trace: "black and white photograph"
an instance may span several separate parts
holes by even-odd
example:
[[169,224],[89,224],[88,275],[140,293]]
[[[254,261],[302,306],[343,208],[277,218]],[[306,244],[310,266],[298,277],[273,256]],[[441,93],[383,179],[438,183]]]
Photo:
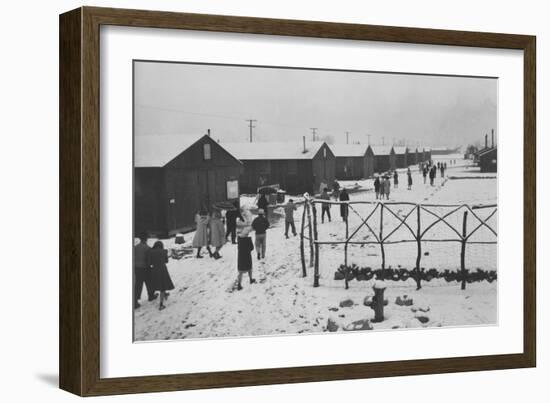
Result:
[[332,70],[275,66],[256,66],[144,60],[133,61],[133,235],[133,285],[134,342],[166,340],[271,336],[360,331],[389,331],[443,327],[497,326],[498,322],[498,182],[498,77],[409,74],[405,72]]

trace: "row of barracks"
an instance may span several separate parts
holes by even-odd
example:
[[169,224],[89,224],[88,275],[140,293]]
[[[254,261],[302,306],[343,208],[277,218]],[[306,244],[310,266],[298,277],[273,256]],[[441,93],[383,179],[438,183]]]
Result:
[[134,232],[164,235],[194,229],[194,215],[201,209],[210,210],[213,206],[236,201],[242,193],[256,193],[261,186],[278,185],[289,194],[318,193],[323,186],[331,186],[335,179],[352,180],[371,177],[375,174],[409,166],[431,159],[430,150],[426,148],[410,149],[406,147],[374,146],[359,144],[341,144],[329,145],[324,141],[310,142],[285,142],[219,143],[207,135],[200,137],[158,135],[154,136],[136,136],[134,142]]

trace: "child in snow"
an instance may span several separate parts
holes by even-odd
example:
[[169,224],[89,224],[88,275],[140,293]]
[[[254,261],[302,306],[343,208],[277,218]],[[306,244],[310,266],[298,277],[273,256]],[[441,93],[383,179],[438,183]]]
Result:
[[237,290],[242,290],[242,280],[243,274],[248,273],[250,284],[257,282],[252,276],[252,260],[251,253],[254,248],[251,238],[249,237],[250,229],[249,227],[245,227],[239,232],[237,241],[238,261],[238,281]]
[[[330,208],[330,203],[322,203],[322,208],[321,219],[323,224],[325,215],[326,214],[330,223],[331,219]],[[330,200],[330,196],[328,193],[328,188],[324,188],[323,192],[320,196],[319,198],[325,200],[329,201]]]
[[255,238],[256,248],[258,260],[265,258],[266,248],[266,232],[270,225],[268,220],[264,215],[265,213],[263,209],[258,209],[258,216],[254,219],[252,223],[252,227],[255,232]]
[[152,268],[151,270],[153,290],[160,292],[160,297],[159,310],[165,309],[164,301],[167,299],[168,295],[167,290],[174,290],[174,285],[170,277],[166,264],[168,261],[168,254],[161,241],[156,241],[149,253],[149,262]]
[[294,213],[297,209],[296,205],[294,203],[293,199],[290,199],[288,203],[284,206],[285,218],[285,236],[288,240],[288,231],[290,227],[292,230],[293,235],[296,236],[297,234],[294,219]]

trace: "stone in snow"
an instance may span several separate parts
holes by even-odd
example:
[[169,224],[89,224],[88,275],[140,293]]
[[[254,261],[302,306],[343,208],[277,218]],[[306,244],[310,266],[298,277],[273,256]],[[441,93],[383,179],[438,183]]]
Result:
[[373,328],[368,319],[362,319],[350,323],[344,326],[343,329],[345,331],[352,331],[369,330],[373,330]]
[[342,308],[346,307],[350,307],[354,305],[354,301],[351,299],[344,299],[346,300],[342,300],[339,304],[340,307]]
[[403,295],[402,297],[398,295],[394,303],[400,306],[412,306],[413,304],[413,299],[408,297],[407,295]]
[[337,323],[333,318],[329,318],[327,322],[327,331],[331,332],[335,332],[339,329],[339,325]]
[[420,313],[420,312],[415,315],[415,318],[423,324],[427,323],[431,319],[425,315]]

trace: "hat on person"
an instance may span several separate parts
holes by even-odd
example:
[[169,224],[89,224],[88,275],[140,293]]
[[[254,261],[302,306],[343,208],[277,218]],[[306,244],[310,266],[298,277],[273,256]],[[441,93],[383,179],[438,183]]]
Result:
[[264,209],[258,209],[258,214],[261,215],[265,214],[265,213]]

